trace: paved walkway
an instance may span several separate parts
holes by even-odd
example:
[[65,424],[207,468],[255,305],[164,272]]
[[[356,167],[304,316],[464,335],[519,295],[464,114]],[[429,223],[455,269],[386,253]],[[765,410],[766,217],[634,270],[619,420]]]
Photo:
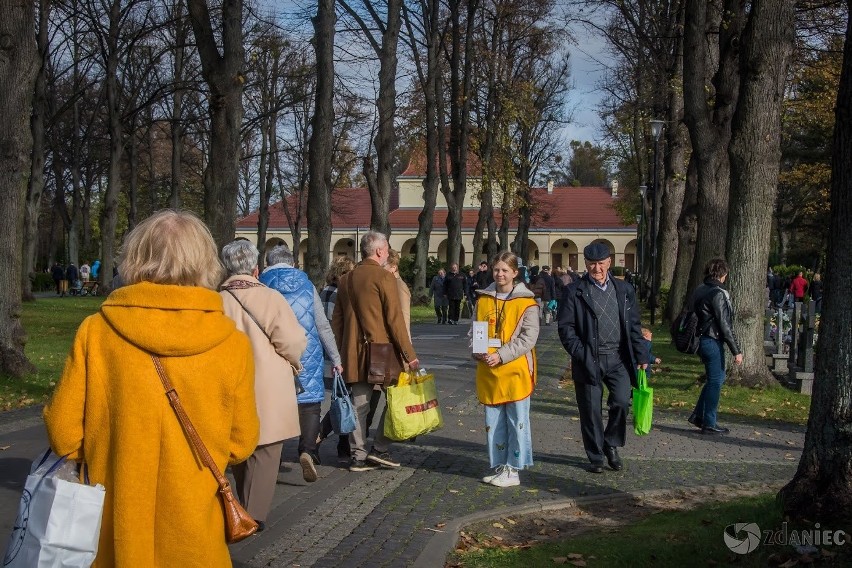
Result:
[[[302,480],[294,443],[287,442],[275,501],[266,532],[231,547],[236,567],[441,566],[455,539],[439,530],[457,526],[460,519],[485,512],[551,506],[579,497],[616,496],[629,492],[709,485],[783,481],[793,476],[804,440],[804,427],[766,423],[726,422],[733,432],[727,437],[703,437],[685,421],[687,413],[656,410],[653,433],[641,438],[629,433],[627,445],[621,453],[626,465],[622,472],[587,473],[573,389],[560,389],[557,381],[568,361],[559,343],[555,326],[544,327],[538,345],[540,380],[532,401],[532,421],[535,467],[521,473],[522,486],[502,490],[478,481],[488,469],[482,409],[476,400],[473,382],[474,366],[468,355],[467,326],[416,325],[413,330],[414,343],[423,364],[437,376],[445,427],[412,443],[394,445],[391,452],[404,464],[400,469],[350,473],[337,463],[335,444],[330,440],[321,447],[320,480],[309,485]],[[0,534],[9,530],[30,462],[47,441],[37,408],[0,414],[0,495]]]

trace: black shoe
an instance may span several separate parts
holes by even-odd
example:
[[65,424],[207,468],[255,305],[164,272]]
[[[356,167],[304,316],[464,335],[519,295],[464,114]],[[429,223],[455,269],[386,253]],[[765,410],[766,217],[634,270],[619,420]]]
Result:
[[349,470],[351,472],[363,472],[373,470],[377,468],[377,466],[366,462],[362,460],[357,460],[353,459],[350,461]]
[[382,452],[380,453],[374,450],[371,450],[366,459],[367,462],[389,468],[395,468],[400,467],[400,463],[393,460],[389,452]]
[[618,453],[617,448],[608,446],[604,448],[604,453],[610,468],[616,471],[620,471],[623,467],[622,461]]
[[688,422],[697,428],[701,429],[703,426],[703,421],[694,411],[687,420]]
[[256,521],[258,525],[258,528],[255,534],[262,532],[265,530],[266,526],[264,521]]
[[707,435],[722,435],[727,434],[731,431],[727,428],[716,425],[717,426],[705,426],[701,428],[701,433]]
[[594,463],[593,461],[587,469],[588,472],[598,474],[603,473],[603,464],[601,463]]

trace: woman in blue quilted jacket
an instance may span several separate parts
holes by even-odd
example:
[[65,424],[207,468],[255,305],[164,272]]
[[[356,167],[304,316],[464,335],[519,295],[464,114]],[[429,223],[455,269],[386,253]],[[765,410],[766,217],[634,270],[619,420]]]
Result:
[[258,279],[267,286],[280,292],[288,302],[307,335],[307,346],[301,360],[303,369],[298,378],[303,390],[297,397],[301,433],[298,446],[299,460],[305,481],[314,482],[318,477],[315,465],[320,463],[317,447],[317,441],[320,430],[320,409],[324,396],[324,352],[339,373],[343,370],[333,333],[317,290],[304,272],[294,267],[294,257],[287,244],[281,244],[269,250],[266,255],[267,267]]

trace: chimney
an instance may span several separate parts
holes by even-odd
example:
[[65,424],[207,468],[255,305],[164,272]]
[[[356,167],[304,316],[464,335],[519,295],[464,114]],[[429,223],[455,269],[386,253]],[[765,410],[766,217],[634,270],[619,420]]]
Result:
[[547,180],[547,193],[552,195],[554,187],[554,182],[552,178]]
[[617,197],[618,195],[618,180],[616,179],[611,181],[611,194],[613,198]]

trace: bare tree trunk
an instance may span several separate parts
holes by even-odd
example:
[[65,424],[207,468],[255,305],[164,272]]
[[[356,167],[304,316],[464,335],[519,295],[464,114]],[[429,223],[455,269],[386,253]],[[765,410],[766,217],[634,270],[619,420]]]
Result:
[[743,365],[733,367],[729,381],[751,386],[772,384],[773,379],[765,362],[764,351],[764,312],[766,305],[766,263],[770,249],[772,221],[781,153],[781,117],[786,75],[794,40],[794,0],[764,0],[753,4],[743,35],[741,57],[741,85],[737,107],[732,120],[732,137],[729,152],[731,168],[731,193],[727,242],[727,256],[731,269],[728,287],[734,300],[734,322],[743,352]]
[[[183,181],[183,148],[185,127],[182,118],[185,90],[182,86],[178,86],[172,96],[171,131],[171,171],[169,205],[171,208],[178,209],[181,204],[181,188]],[[173,16],[175,23],[174,70],[174,81],[180,85],[184,81],[185,67],[185,47],[188,34],[188,28],[185,16],[185,4],[183,0],[178,0],[175,7],[175,11]]]
[[209,158],[204,171],[204,201],[205,219],[219,248],[234,238],[239,180],[239,164],[241,153],[241,131],[243,112],[242,102],[244,54],[242,22],[243,0],[223,0],[221,34],[222,39],[221,54],[217,45],[208,5],[206,0],[187,0],[190,18],[202,65],[202,73],[209,89],[210,137]]
[[336,17],[334,0],[319,0],[316,15],[313,19],[317,76],[314,114],[311,121],[311,138],[309,142],[307,228],[311,237],[308,242],[307,266],[304,268],[313,282],[321,284],[324,271],[329,263],[329,254],[331,235],[331,215],[332,169],[334,109],[333,102],[335,73],[333,56],[334,50]]
[[[736,106],[739,83],[739,40],[744,18],[744,8],[740,0],[719,0],[712,2],[701,0],[687,0],[684,39],[684,119],[689,129],[697,166],[699,221],[695,251],[689,289],[696,287],[703,279],[703,266],[711,258],[724,255],[728,215],[728,202],[730,170],[727,149],[730,139],[730,121]],[[718,67],[714,70],[717,57],[718,52]]]
[[425,74],[416,47],[414,29],[410,19],[410,15],[403,3],[403,11],[418,76],[423,92],[426,120],[425,130],[426,134],[425,154],[426,168],[423,184],[424,205],[418,217],[418,230],[415,240],[415,259],[413,299],[415,304],[427,303],[428,297],[428,288],[427,274],[430,236],[433,228],[434,212],[436,206],[439,180],[438,169],[438,155],[439,151],[438,128],[439,130],[437,99],[439,95],[440,83],[439,51],[440,47],[440,0],[429,0],[421,5],[422,27],[424,31],[426,46],[426,67]]
[[0,216],[4,221],[0,225],[0,287],[0,373],[19,378],[35,370],[23,351],[27,339],[21,321],[21,290],[22,264],[21,259],[24,212],[28,181],[31,171],[32,132],[30,123],[36,77],[39,67],[39,56],[32,27],[35,20],[34,3],[8,0],[0,0],[0,74],[0,119],[3,123],[0,134]]
[[21,285],[23,301],[34,301],[31,278],[35,272],[36,253],[38,242],[38,223],[44,186],[45,148],[45,115],[47,111],[47,58],[49,47],[49,24],[50,0],[42,0],[39,4],[37,41],[38,57],[38,71],[36,77],[32,113],[30,124],[32,135],[32,157],[30,165],[30,175],[24,209]]
[[119,89],[117,71],[119,60],[118,45],[120,6],[120,0],[113,0],[110,8],[106,60],[106,84],[109,140],[109,166],[106,191],[105,191],[100,221],[101,237],[101,267],[98,274],[101,291],[110,291],[113,268],[115,264],[115,247],[121,167],[124,146],[119,104]]
[[[660,214],[659,263],[660,287],[671,289],[677,262],[680,238],[678,224],[681,213],[686,185],[687,157],[690,151],[689,133],[683,122],[684,105],[682,89],[670,89],[667,121],[671,126],[666,129],[665,177],[661,201]],[[675,77],[670,78],[670,83],[677,84],[682,82],[682,72],[683,60],[682,55],[677,55],[678,64]],[[683,54],[680,45],[676,53]]]
[[678,239],[677,258],[667,303],[663,317],[666,321],[672,321],[679,315],[690,292],[689,286],[690,274],[693,264],[693,260],[698,221],[697,180],[697,169],[694,153],[690,158],[687,170],[685,184],[686,188],[684,193],[680,216],[677,222]]
[[[836,118],[833,142],[830,229],[825,278],[825,292],[816,359],[813,393],[804,448],[796,475],[779,493],[785,518],[819,520],[826,527],[848,527],[852,519],[852,438],[849,434],[852,423],[852,312],[848,309],[852,296],[852,230],[852,163],[848,160],[852,151],[852,19],[847,15],[846,41],[835,114]],[[852,15],[852,1],[847,0],[848,13]]]
[[[132,229],[137,224],[138,210],[139,158],[139,143],[137,130],[135,126],[135,120],[131,120],[129,127],[129,134],[128,138],[129,144],[127,152],[128,156],[129,179],[128,182],[128,208],[127,217],[128,229]],[[150,191],[155,192],[154,188],[151,186]]]
[[[473,40],[475,23],[474,18],[478,5],[478,0],[470,0],[466,2],[467,12],[463,30],[460,13],[463,3],[459,0],[451,0],[450,5],[451,30],[450,77],[450,125],[449,153],[452,166],[452,191],[446,184],[441,186],[448,205],[447,226],[447,264],[459,263],[461,250],[461,224],[466,190],[467,168],[470,134],[470,113],[472,94],[472,66],[474,57]],[[464,37],[464,49],[460,42]]]

